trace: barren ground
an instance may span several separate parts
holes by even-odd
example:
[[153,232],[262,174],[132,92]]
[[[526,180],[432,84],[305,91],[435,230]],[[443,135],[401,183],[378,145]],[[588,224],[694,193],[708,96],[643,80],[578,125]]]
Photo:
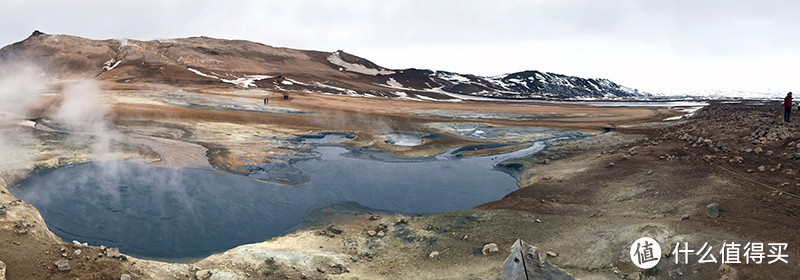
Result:
[[[723,274],[719,264],[674,264],[672,259],[662,259],[658,272],[647,272],[660,279],[738,279],[791,279],[800,277],[798,262],[798,208],[800,200],[752,182],[759,182],[795,194],[800,193],[799,134],[797,123],[782,124],[778,106],[714,103],[688,120],[665,123],[662,119],[680,114],[677,110],[658,108],[593,107],[578,104],[497,102],[419,102],[294,93],[285,101],[280,95],[262,91],[189,90],[186,94],[170,88],[146,90],[112,89],[105,93],[107,103],[113,104],[113,126],[118,135],[112,140],[112,150],[118,158],[143,158],[161,166],[180,167],[207,165],[229,172],[246,174],[245,162],[273,160],[275,155],[293,156],[292,136],[320,132],[350,132],[357,136],[343,144],[390,151],[407,156],[433,155],[454,147],[472,144],[523,142],[535,136],[509,135],[496,139],[476,139],[459,136],[446,128],[465,123],[507,127],[545,127],[576,130],[595,135],[575,141],[551,142],[544,152],[514,161],[525,167],[519,176],[521,189],[480,207],[436,215],[408,217],[387,213],[332,214],[333,209],[318,209],[315,214],[327,217],[323,223],[311,224],[292,233],[260,243],[245,245],[187,264],[135,259],[109,258],[99,246],[89,246],[76,255],[72,246],[50,233],[34,207],[11,196],[6,188],[33,170],[90,160],[90,139],[68,132],[18,125],[4,125],[4,133],[20,133],[20,149],[35,155],[30,163],[19,165],[3,165],[0,200],[9,210],[0,217],[0,259],[7,265],[7,279],[118,279],[124,273],[135,279],[194,279],[210,273],[210,279],[491,279],[496,277],[513,241],[520,238],[533,245],[558,254],[547,261],[582,279],[616,279],[640,277],[640,271],[631,264],[627,252],[632,241],[643,236],[651,236],[664,245],[687,241],[699,247],[705,241],[718,249],[722,242],[788,242],[789,264],[734,264]],[[382,134],[393,131],[436,133],[443,136],[412,147],[389,145]],[[33,116],[45,119],[58,97],[47,98]],[[720,217],[707,218],[705,208],[708,203],[719,203]],[[485,256],[480,251],[486,243],[497,243],[501,252]],[[54,262],[66,257],[72,269],[58,272]],[[475,151],[472,155],[499,153],[507,149]],[[369,230],[384,231],[385,237],[369,236]],[[262,99],[270,96],[270,106],[263,106]],[[600,133],[613,125],[617,130]],[[428,257],[435,250],[439,256]]]

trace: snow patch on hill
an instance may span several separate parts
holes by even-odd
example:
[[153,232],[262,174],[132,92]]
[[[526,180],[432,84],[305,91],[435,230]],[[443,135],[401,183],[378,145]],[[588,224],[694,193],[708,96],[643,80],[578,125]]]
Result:
[[223,79],[213,75],[206,74],[202,72],[192,68],[186,68],[190,71],[200,76],[219,80],[223,82],[233,84],[239,87],[246,88],[252,87],[256,87],[255,82],[261,80],[271,78],[274,76],[262,75],[245,75],[241,77],[234,79]]
[[340,55],[340,52],[336,51],[329,56],[328,55],[327,60],[331,63],[338,66],[342,69],[346,71],[375,76],[378,75],[388,75],[395,74],[395,71],[390,71],[390,70],[370,68],[363,65],[362,64],[350,63],[343,60]]
[[115,59],[112,59],[104,63],[103,69],[107,71],[109,71],[113,69],[119,65],[122,61],[116,61],[115,63]]

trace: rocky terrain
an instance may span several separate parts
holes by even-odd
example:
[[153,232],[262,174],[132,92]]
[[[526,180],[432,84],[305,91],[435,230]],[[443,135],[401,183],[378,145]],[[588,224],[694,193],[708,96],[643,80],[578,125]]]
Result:
[[482,97],[509,99],[599,99],[643,96],[639,92],[605,79],[588,79],[546,72],[527,71],[492,77],[419,69],[386,69],[368,60],[342,51],[326,52],[279,48],[242,40],[224,40],[205,37],[144,41],[127,39],[93,40],[65,35],[52,35],[35,31],[28,39],[0,49],[0,59],[7,61],[23,59],[41,67],[47,74],[61,78],[91,78],[114,82],[115,88],[125,88],[141,83],[182,87],[250,88],[255,87],[277,91],[306,92],[373,97],[386,97],[416,100],[457,100]]
[[[0,279],[314,279],[496,279],[508,267],[513,245],[531,251],[521,240],[539,249],[529,263],[560,277],[586,279],[794,279],[800,277],[798,207],[800,203],[800,128],[796,122],[783,123],[780,105],[762,101],[714,102],[687,118],[682,107],[605,107],[579,103],[484,101],[461,98],[459,102],[421,102],[422,98],[450,99],[454,93],[404,90],[406,98],[362,98],[340,93],[381,96],[393,78],[404,87],[424,88],[425,81],[438,81],[442,87],[456,85],[454,73],[402,69],[425,79],[400,79],[399,70],[387,69],[343,52],[327,53],[275,48],[251,42],[196,38],[155,41],[114,40],[98,41],[69,36],[35,33],[31,38],[0,50],[3,59],[22,54],[52,75],[43,80],[40,73],[19,77],[3,71],[15,81],[38,81],[13,88],[14,98],[0,106],[0,147],[3,151],[0,167]],[[501,199],[470,209],[430,215],[407,215],[335,205],[313,209],[304,223],[285,235],[241,246],[200,259],[158,260],[135,258],[114,248],[62,239],[53,234],[35,207],[11,194],[16,182],[50,169],[87,161],[133,159],[168,168],[204,168],[237,175],[251,175],[254,164],[280,164],[303,156],[305,147],[297,140],[299,136],[333,132],[354,136],[339,143],[355,150],[390,152],[397,156],[420,157],[440,154],[456,147],[475,147],[463,157],[494,155],[524,148],[532,141],[547,139],[544,151],[495,165],[515,175],[520,188]],[[677,242],[689,242],[694,250],[707,243],[716,255],[723,243],[774,242],[787,243],[787,263],[727,264],[698,262],[700,256],[691,255],[688,263],[676,263],[672,250]],[[554,77],[590,87],[612,84],[602,80],[579,80],[554,74],[531,71],[496,79],[460,75],[478,86],[464,91],[503,90],[498,86],[534,91],[538,86],[557,93],[554,80],[537,84],[520,80]],[[662,245],[662,259],[654,269],[637,269],[628,257],[631,242],[647,235]],[[397,145],[391,136],[400,132],[415,135],[438,135],[409,146]],[[555,139],[560,135],[581,135],[575,138]],[[3,90],[8,81],[0,78]]]

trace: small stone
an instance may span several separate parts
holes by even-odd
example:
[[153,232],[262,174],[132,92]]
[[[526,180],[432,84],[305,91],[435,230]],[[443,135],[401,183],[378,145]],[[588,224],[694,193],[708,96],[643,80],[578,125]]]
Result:
[[74,252],[74,253],[76,256],[81,254],[81,249],[76,249]]
[[706,213],[709,218],[716,218],[720,216],[720,214],[719,205],[716,203],[711,203],[706,206]]
[[616,165],[612,162],[611,162],[606,166],[608,167],[612,167]]
[[374,236],[378,233],[376,231],[372,230],[368,230],[367,233],[369,236]]
[[774,154],[774,152],[770,150],[767,150],[765,153],[766,156],[773,156]]
[[748,153],[752,153],[753,151],[754,150],[750,148],[746,148],[745,150],[744,148],[744,152]]
[[77,240],[73,240],[72,243],[72,247],[75,249],[79,249],[83,247],[83,245],[79,242]]
[[552,251],[546,251],[547,256],[551,258],[555,258],[559,256],[558,255],[556,252]]
[[4,205],[0,205],[0,215],[5,215],[7,211],[6,207]]
[[535,218],[535,222],[537,223],[541,223],[541,220],[537,218],[536,220]]
[[494,243],[485,244],[481,251],[483,255],[489,255],[496,252],[499,252],[499,250],[498,246]]
[[373,216],[370,216],[370,220],[376,220],[380,219],[380,216],[375,215],[371,215]]
[[106,252],[106,256],[114,258],[115,257],[119,258],[121,255],[118,248],[107,248],[105,254]]
[[686,214],[682,216],[681,219],[682,220],[687,220],[691,217],[687,214]]
[[0,280],[6,280],[5,274],[6,272],[6,266],[4,262],[0,261]]
[[329,232],[333,234],[341,234],[342,232],[342,230],[334,226],[330,226],[328,229]]
[[758,168],[759,171],[762,172],[766,171],[766,167],[764,165],[760,165]]
[[385,236],[385,232],[383,231],[378,231],[376,235],[379,237],[383,237]]
[[127,274],[123,274],[120,276],[120,280],[131,280],[131,276]]
[[434,258],[440,254],[438,251],[434,251],[430,253],[428,257],[430,258]]
[[195,273],[195,277],[199,280],[204,280],[209,278],[212,274],[213,273],[209,270],[200,270]]
[[760,147],[756,147],[753,151],[758,154],[759,154],[763,153],[763,149]]
[[67,271],[71,269],[68,261],[69,260],[63,259],[60,260],[53,263],[57,266],[58,271]]
[[647,175],[651,175],[653,172],[653,171],[651,168],[649,171],[648,169]]
[[406,219],[401,218],[396,224],[406,224],[408,223]]

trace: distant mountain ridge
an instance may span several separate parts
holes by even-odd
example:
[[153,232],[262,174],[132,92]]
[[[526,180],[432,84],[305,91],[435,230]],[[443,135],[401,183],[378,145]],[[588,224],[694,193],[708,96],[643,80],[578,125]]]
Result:
[[40,66],[51,76],[59,78],[93,78],[116,83],[122,87],[140,83],[167,84],[177,86],[259,88],[281,91],[294,91],[374,97],[384,97],[417,100],[457,100],[475,98],[525,99],[614,99],[645,96],[648,95],[605,79],[590,79],[538,71],[525,71],[490,77],[420,69],[390,69],[382,67],[364,58],[341,51],[326,52],[280,48],[243,40],[229,40],[200,37],[146,41],[126,39],[95,40],[66,35],[51,35],[36,31],[23,41],[3,47],[0,51],[1,61],[20,60],[30,61]]

